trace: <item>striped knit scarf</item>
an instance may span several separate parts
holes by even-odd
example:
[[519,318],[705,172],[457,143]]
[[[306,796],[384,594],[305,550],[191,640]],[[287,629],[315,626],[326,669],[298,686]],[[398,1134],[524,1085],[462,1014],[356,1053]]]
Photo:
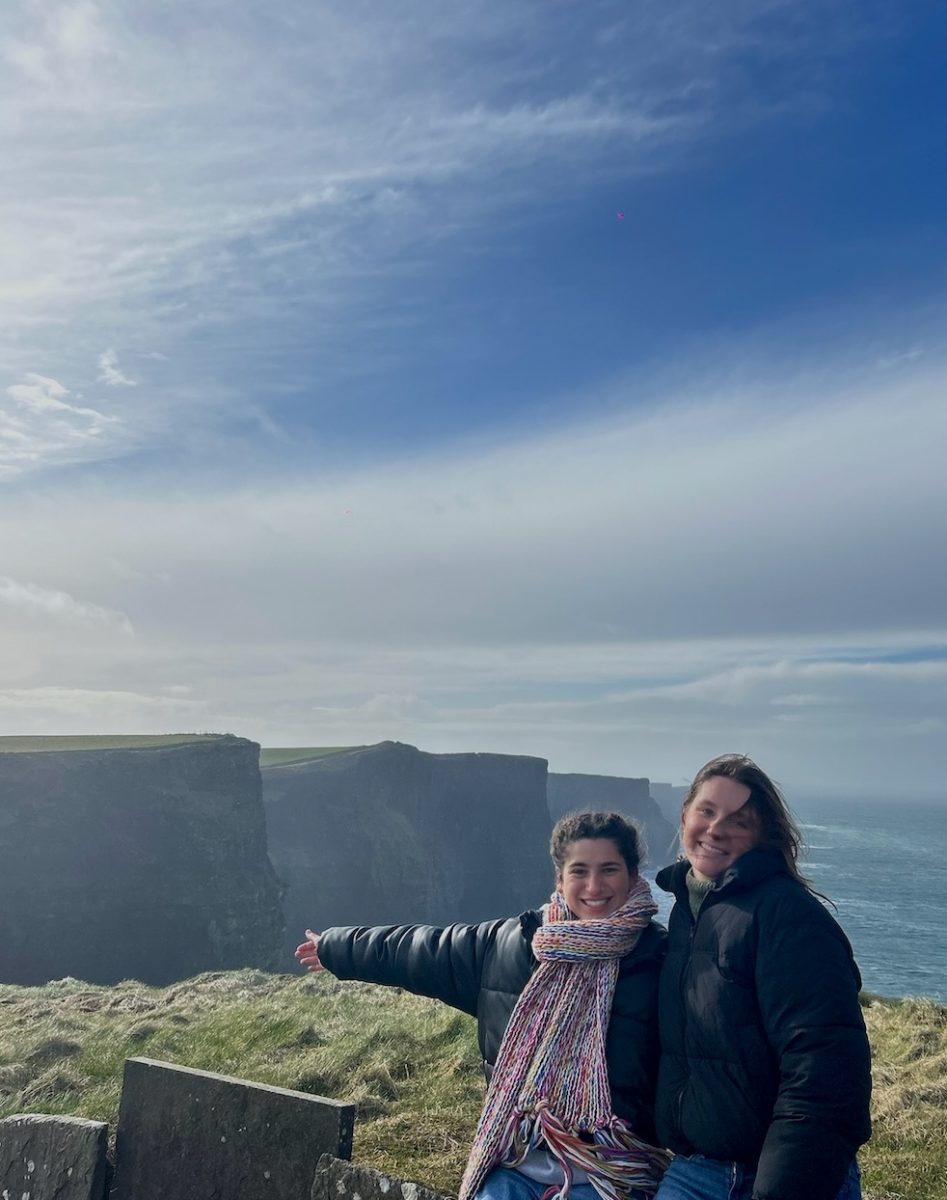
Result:
[[646,881],[637,879],[625,904],[606,918],[577,921],[558,892],[553,894],[543,923],[531,943],[539,965],[519,997],[505,1032],[457,1200],[471,1200],[493,1166],[517,1166],[533,1148],[544,1145],[564,1169],[565,1184],[548,1189],[542,1200],[569,1196],[573,1168],[583,1169],[602,1200],[625,1200],[632,1188],[653,1194],[669,1156],[638,1138],[627,1122],[613,1115],[605,1052],[605,1040],[621,958],[630,952],[657,909]]

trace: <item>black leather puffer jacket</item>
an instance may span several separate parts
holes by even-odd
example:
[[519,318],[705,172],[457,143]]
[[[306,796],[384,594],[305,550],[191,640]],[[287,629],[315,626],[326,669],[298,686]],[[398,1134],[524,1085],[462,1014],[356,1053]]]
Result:
[[[532,937],[541,923],[541,914],[532,910],[516,918],[502,919],[475,925],[456,924],[445,928],[422,926],[334,927],[320,934],[319,955],[324,966],[340,979],[355,979],[398,987],[440,1000],[477,1018],[480,1050],[488,1079],[515,1002],[537,964],[531,952]],[[621,960],[606,1043],[606,1055],[614,1113],[628,1121],[640,1137],[654,1139],[653,1101],[658,1052],[657,1029],[657,983],[667,937],[662,927],[653,923],[643,931],[633,952]]]
[[834,1200],[858,1147],[869,1138],[870,1052],[858,998],[860,978],[847,937],[823,905],[787,874],[779,853],[759,848],[741,856],[707,897],[694,922],[686,888],[687,861],[659,871],[657,884],[677,897],[669,922],[669,949],[660,984],[661,1057],[657,1103],[658,1142],[676,1152],[757,1165],[753,1200]]

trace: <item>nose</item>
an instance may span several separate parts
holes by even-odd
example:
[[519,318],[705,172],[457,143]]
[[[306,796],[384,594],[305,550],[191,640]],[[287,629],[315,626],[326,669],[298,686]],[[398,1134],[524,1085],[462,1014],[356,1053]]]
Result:
[[706,835],[714,839],[718,839],[724,836],[726,832],[726,827],[724,815],[717,814],[709,823],[707,827]]

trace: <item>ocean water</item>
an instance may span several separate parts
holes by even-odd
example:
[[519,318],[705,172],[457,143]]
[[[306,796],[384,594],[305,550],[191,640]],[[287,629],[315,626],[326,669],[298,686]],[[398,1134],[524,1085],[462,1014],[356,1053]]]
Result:
[[[944,803],[807,801],[794,805],[809,845],[803,870],[815,887],[837,905],[836,917],[852,942],[865,989],[887,997],[925,996],[947,1005],[947,799]],[[672,898],[655,887],[660,919],[666,920]]]

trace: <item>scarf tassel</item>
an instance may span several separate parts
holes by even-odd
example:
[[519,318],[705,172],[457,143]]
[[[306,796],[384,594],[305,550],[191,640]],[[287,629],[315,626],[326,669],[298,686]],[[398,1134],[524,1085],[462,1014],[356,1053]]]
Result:
[[635,1135],[627,1123],[614,1117],[609,1124],[594,1131],[591,1143],[581,1134],[568,1129],[544,1102],[540,1102],[533,1113],[516,1115],[510,1151],[501,1164],[505,1167],[516,1167],[536,1148],[546,1148],[564,1171],[564,1184],[549,1186],[540,1200],[568,1200],[576,1168],[584,1172],[602,1200],[625,1200],[633,1189],[652,1196],[670,1161],[670,1155]]

